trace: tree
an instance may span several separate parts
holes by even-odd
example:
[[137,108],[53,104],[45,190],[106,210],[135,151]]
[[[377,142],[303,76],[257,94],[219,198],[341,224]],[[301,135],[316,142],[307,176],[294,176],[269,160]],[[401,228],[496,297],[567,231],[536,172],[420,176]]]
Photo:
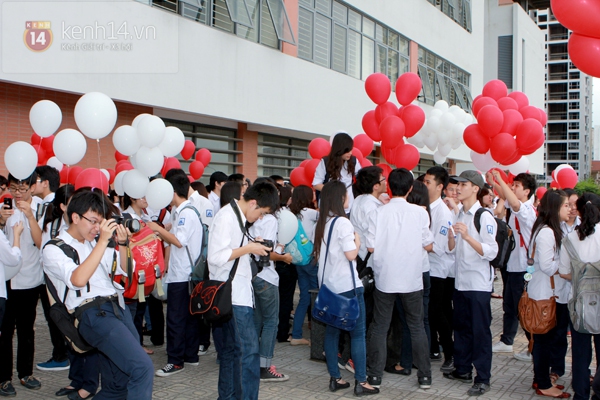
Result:
[[590,192],[595,194],[600,195],[600,187],[597,185],[592,177],[591,177],[586,180],[580,182],[575,186],[574,190],[578,193],[576,194],[580,195],[584,192]]

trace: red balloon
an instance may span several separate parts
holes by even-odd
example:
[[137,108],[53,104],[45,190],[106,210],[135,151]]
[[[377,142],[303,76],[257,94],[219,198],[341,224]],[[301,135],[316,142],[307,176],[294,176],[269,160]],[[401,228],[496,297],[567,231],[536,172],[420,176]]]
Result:
[[507,86],[503,81],[496,79],[497,80],[492,80],[485,84],[482,91],[482,95],[487,97],[491,97],[493,99],[497,101],[502,98],[507,96],[508,92]]
[[560,188],[564,189],[568,188],[573,189],[578,182],[578,178],[577,174],[574,169],[568,168],[562,168],[556,175],[556,180],[560,187]]
[[132,164],[127,160],[122,160],[116,163],[115,170],[116,174],[117,174],[123,171],[126,171],[134,169]]
[[420,155],[418,149],[414,145],[410,144],[406,144],[399,146],[394,150],[395,164],[398,168],[405,168],[411,170],[415,168],[418,164],[420,159]]
[[501,132],[505,132],[510,134],[514,136],[516,134],[516,130],[520,124],[524,120],[520,112],[516,110],[512,109],[508,109],[503,112],[504,122],[501,129]]
[[311,184],[310,186],[312,187],[312,184],[314,178],[315,172],[317,168],[321,161],[320,159],[311,159],[303,166],[307,181],[309,181]]
[[540,121],[543,127],[544,126],[545,126],[548,118],[546,113],[544,109],[538,108],[538,110],[540,114]]
[[182,149],[180,153],[183,159],[185,160],[189,160],[193,155],[196,150],[196,146],[194,142],[190,140],[185,140],[183,149]]
[[200,148],[196,153],[195,158],[196,160],[201,162],[205,167],[208,166],[212,158],[212,154],[209,150],[205,148]]
[[398,109],[394,103],[388,101],[388,102],[382,104],[377,106],[375,109],[375,117],[377,122],[380,123],[386,118],[393,115],[397,115],[398,113]]
[[187,176],[190,183],[196,182],[195,181],[195,180],[192,175],[190,175],[188,174]]
[[43,138],[41,142],[41,146],[49,157],[50,157],[54,155],[53,146],[54,139],[55,137],[53,135],[48,137]]
[[68,176],[70,171],[70,167],[66,165],[65,164],[59,173],[60,175],[60,182],[63,184],[67,184],[68,182]]
[[[518,147],[511,157],[506,160],[504,165],[510,165],[515,163],[521,159],[522,155],[519,150]],[[513,174],[509,174],[509,182],[512,183],[512,180],[511,175]]]
[[550,185],[551,188],[560,189],[560,187],[557,181],[553,180]]
[[393,164],[394,164],[394,149],[396,148],[392,148],[382,145],[381,148],[381,153],[383,154],[384,158],[388,163]]
[[168,157],[167,159],[166,157],[161,170],[161,175],[164,177],[169,170],[174,169],[181,169],[181,165],[178,159],[174,157]]
[[485,97],[483,96],[478,99],[479,100],[474,100],[472,104],[472,112],[473,114],[477,119],[479,111],[485,106],[490,105],[498,106],[498,103],[493,99],[489,97]]
[[299,167],[305,167],[306,165],[310,160],[306,159],[308,160],[304,160],[300,163]]
[[487,105],[480,109],[477,118],[480,129],[483,133],[489,137],[493,137],[499,133],[500,133],[504,120],[503,114],[501,110],[497,107],[492,105]]
[[582,72],[595,77],[600,77],[600,38],[586,36],[576,33],[572,33],[568,45],[568,52],[571,60]]
[[32,147],[36,150],[38,161],[37,165],[40,166],[45,165],[47,161],[48,157],[47,158],[46,153],[44,150],[41,146],[42,145],[33,145]]
[[104,193],[108,193],[109,187],[109,182],[104,173],[96,168],[87,168],[79,173],[76,178],[74,184],[76,190],[85,187],[100,188]]
[[116,176],[116,174],[114,169],[109,168],[105,170],[107,170],[109,174],[109,184],[111,184],[113,183]]
[[382,170],[382,175],[387,179],[392,171],[392,169],[388,164],[380,163],[381,164],[377,164],[376,166],[381,168]]
[[517,144],[513,136],[507,133],[500,133],[491,139],[490,153],[493,159],[499,163],[505,165],[512,158],[517,150]]
[[356,136],[355,136],[353,140],[354,140],[354,147],[360,150],[362,154],[366,156],[370,155],[373,150],[374,144],[373,140],[370,138],[365,134],[360,134]]
[[83,170],[83,168],[79,166],[72,166],[69,171],[68,176],[68,183],[75,184],[76,182],[76,180],[79,175]]
[[379,124],[376,119],[375,114],[375,110],[370,110],[363,115],[362,122],[362,127],[365,132],[373,141],[377,142],[381,141],[381,136],[379,128]]
[[398,101],[401,105],[405,106],[409,104],[416,99],[419,94],[421,90],[422,83],[421,79],[418,74],[411,72],[406,72],[400,76],[397,80],[395,88],[396,90],[396,97]]
[[309,182],[307,178],[306,179],[306,174],[305,169],[301,167],[296,167],[298,168],[293,169],[290,174],[290,182],[296,187],[303,185],[307,186],[312,187],[312,182]]
[[365,84],[365,89],[367,94],[372,101],[377,104],[381,104],[385,103],[389,99],[391,92],[391,85],[390,81],[387,76],[381,73],[373,73],[366,79]]
[[497,101],[499,109],[503,111],[504,111],[508,109],[519,110],[519,107],[517,102],[513,99],[509,97],[503,97]]
[[372,162],[366,158],[363,158],[360,162],[361,167],[364,168],[369,166],[373,166]]
[[42,141],[42,137],[41,137],[34,132],[35,133],[32,133],[30,140],[31,145],[39,145]]
[[409,138],[415,135],[423,126],[425,122],[425,114],[423,110],[418,106],[410,104],[401,108],[401,115],[399,115],[403,121],[405,125],[405,137]]
[[539,121],[530,118],[525,120],[517,127],[516,134],[516,140],[517,146],[522,155],[528,155],[533,153],[543,145],[545,138],[542,125]]
[[395,116],[390,116],[383,120],[380,125],[381,139],[384,144],[385,142],[387,147],[396,147],[398,143],[402,141],[405,132],[405,128],[404,123],[399,117]]
[[552,11],[555,16],[562,25],[578,34],[600,38],[600,2],[596,1],[582,0],[551,0]]
[[193,161],[189,166],[189,171],[192,177],[196,180],[201,178],[204,172],[205,166],[199,161]]
[[309,153],[313,159],[320,159],[324,157],[328,156],[331,150],[331,145],[328,141],[323,138],[315,138],[309,143],[308,150]]
[[530,105],[531,106],[526,106],[522,108],[519,110],[522,115],[524,120],[532,118],[540,122],[540,113],[538,108]]
[[529,101],[527,95],[520,91],[514,91],[510,93],[509,92],[508,96],[517,102],[519,109],[529,105]]
[[121,153],[117,151],[115,151],[115,159],[117,162],[124,161],[128,161],[128,156],[124,155]]
[[547,191],[548,190],[544,187],[538,187],[536,190],[535,195],[537,199],[541,199]]
[[354,147],[352,150],[352,155],[358,159],[356,160],[362,160],[364,157],[362,153],[358,148]]
[[468,148],[480,154],[485,154],[490,148],[490,138],[482,133],[480,128],[478,124],[471,124],[465,128],[463,135],[463,139]]

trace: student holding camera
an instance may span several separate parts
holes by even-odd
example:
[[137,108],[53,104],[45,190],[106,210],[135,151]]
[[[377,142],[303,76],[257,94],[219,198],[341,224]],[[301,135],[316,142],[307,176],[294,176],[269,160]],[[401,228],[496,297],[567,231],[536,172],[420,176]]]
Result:
[[208,261],[211,280],[226,281],[232,268],[238,258],[237,270],[232,282],[232,292],[233,318],[222,324],[223,346],[219,353],[220,362],[218,388],[219,398],[258,399],[260,379],[259,343],[254,323],[254,300],[252,284],[252,273],[249,254],[256,254],[266,257],[271,249],[258,242],[249,242],[244,232],[246,222],[253,223],[277,209],[279,200],[276,186],[268,182],[260,182],[248,188],[241,199],[220,209],[213,220],[208,246]]

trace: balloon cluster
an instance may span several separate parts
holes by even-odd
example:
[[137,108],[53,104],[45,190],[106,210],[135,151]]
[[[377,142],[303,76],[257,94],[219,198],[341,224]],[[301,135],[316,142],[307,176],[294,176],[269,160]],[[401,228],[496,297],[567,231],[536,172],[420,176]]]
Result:
[[528,170],[529,160],[525,156],[533,153],[543,145],[545,138],[543,127],[547,121],[546,113],[541,109],[530,105],[527,97],[523,92],[515,91],[508,94],[506,85],[501,80],[492,80],[485,85],[481,94],[473,100],[472,111],[478,122],[465,127],[463,137],[465,144],[472,150],[471,158],[475,166],[482,171],[487,171],[494,166],[502,165],[504,169],[508,169],[515,175]]
[[568,46],[568,51],[570,59],[582,72],[600,78],[600,1],[578,0],[551,0],[552,13],[563,26],[573,31],[569,39]]
[[568,164],[560,164],[551,172],[552,180],[550,186],[551,188],[564,189],[568,188],[573,189],[578,182],[578,176],[575,170]]
[[434,151],[434,161],[439,164],[443,164],[451,150],[459,148],[463,143],[462,138],[465,127],[473,122],[473,117],[457,105],[449,106],[447,102],[443,100],[439,100],[435,104],[433,109],[428,113],[426,121],[423,127],[413,136],[406,141],[420,148],[426,146],[432,151]]

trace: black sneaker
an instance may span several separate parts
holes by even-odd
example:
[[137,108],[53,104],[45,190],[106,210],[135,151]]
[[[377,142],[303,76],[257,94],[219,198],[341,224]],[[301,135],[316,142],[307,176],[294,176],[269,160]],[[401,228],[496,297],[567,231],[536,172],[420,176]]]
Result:
[[165,367],[156,371],[154,375],[161,377],[167,377],[175,374],[180,372],[184,370],[184,366],[179,366],[172,364],[168,363]]
[[430,360],[433,361],[441,361],[442,359],[442,355],[439,353],[430,353]]
[[440,369],[443,373],[451,373],[453,372],[455,368],[454,369],[453,357],[452,357],[449,359],[445,360],[443,364]]
[[20,379],[20,383],[24,386],[29,389],[35,390],[39,390],[41,388],[41,384],[39,380],[38,380],[32,376],[26,376]]
[[11,385],[11,381],[5,381],[0,384],[0,396],[7,397],[11,397],[16,396],[16,391],[12,384]]
[[368,376],[367,378],[367,382],[372,386],[376,388],[378,388],[381,386],[382,378],[380,377]]
[[275,367],[276,366],[272,365],[268,368],[260,368],[260,382],[278,382],[287,381],[289,378],[289,376],[277,372]]
[[423,376],[425,377],[419,377],[418,380],[419,385],[421,389],[427,389],[431,388],[432,377],[431,379],[431,377]]
[[476,383],[468,390],[467,395],[470,396],[478,396],[482,395],[490,390],[490,386],[489,384],[481,383]]
[[444,373],[443,376],[448,379],[462,381],[460,382],[468,383],[472,383],[473,380],[471,372],[464,374],[458,374],[455,369],[453,372],[449,373]]

